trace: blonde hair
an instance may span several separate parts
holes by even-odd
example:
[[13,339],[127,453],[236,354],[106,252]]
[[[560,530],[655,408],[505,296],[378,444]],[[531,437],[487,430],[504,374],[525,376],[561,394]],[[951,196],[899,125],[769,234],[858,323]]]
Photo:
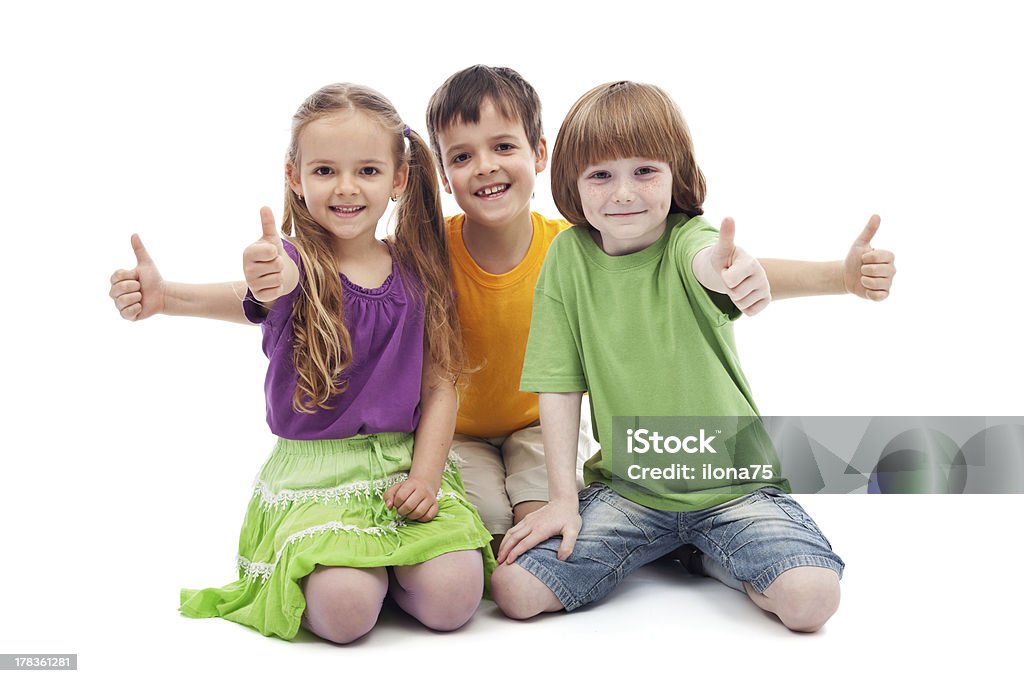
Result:
[[[417,282],[405,281],[411,291],[417,283],[424,303],[426,363],[433,361],[453,382],[462,371],[464,354],[451,282],[447,241],[433,156],[423,140],[406,126],[389,100],[371,88],[345,83],[326,85],[306,99],[293,116],[291,140],[286,159],[295,168],[299,167],[299,137],[307,124],[340,111],[359,111],[375,119],[391,137],[396,169],[408,164],[409,180],[396,208],[396,230],[390,242],[399,269]],[[302,289],[293,306],[293,362],[298,380],[292,403],[295,410],[312,414],[316,408],[329,408],[328,401],[346,388],[341,376],[352,360],[351,338],[344,324],[342,288],[336,265],[331,234],[319,225],[286,180],[282,230],[298,249],[304,270]]]
[[587,223],[582,207],[577,183],[580,176],[587,167],[598,162],[637,157],[662,161],[670,166],[673,176],[671,213],[682,213],[692,216],[702,214],[706,188],[705,179],[695,160],[692,140],[687,126],[676,104],[665,92],[656,86],[626,81],[602,84],[587,92],[572,106],[558,133],[552,154],[552,194],[556,205],[563,216],[573,224],[582,225]]

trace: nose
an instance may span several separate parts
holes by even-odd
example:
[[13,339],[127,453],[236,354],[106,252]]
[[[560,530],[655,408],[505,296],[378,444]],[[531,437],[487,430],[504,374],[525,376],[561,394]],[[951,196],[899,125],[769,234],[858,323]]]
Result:
[[337,177],[335,189],[335,194],[340,195],[358,194],[358,186],[355,181],[355,179],[350,173],[339,173]]
[[630,203],[634,200],[635,196],[633,185],[630,177],[620,177],[617,180],[613,189],[612,200],[617,204],[626,204]]
[[477,163],[476,172],[477,175],[487,175],[498,170],[499,166],[496,156],[489,152],[484,152],[476,156]]

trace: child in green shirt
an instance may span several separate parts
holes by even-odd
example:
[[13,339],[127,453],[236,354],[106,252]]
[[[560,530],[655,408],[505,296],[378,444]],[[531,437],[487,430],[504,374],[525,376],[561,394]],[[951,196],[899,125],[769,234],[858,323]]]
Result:
[[[540,410],[549,471],[550,503],[509,530],[501,546],[491,588],[495,600],[508,616],[523,619],[544,611],[572,610],[604,596],[629,572],[684,545],[694,545],[722,574],[716,577],[742,590],[794,631],[817,631],[838,607],[842,563],[813,521],[790,496],[772,449],[734,452],[732,479],[696,476],[672,485],[626,474],[641,472],[613,437],[613,416],[727,416],[734,421],[756,422],[757,410],[735,352],[730,322],[742,312],[758,313],[771,299],[765,268],[734,244],[735,224],[726,218],[719,233],[701,217],[706,183],[694,159],[689,131],[671,98],[654,86],[619,81],[594,88],[574,104],[561,128],[552,157],[553,193],[560,212],[576,226],[555,238],[538,281],[521,389],[540,392]],[[577,421],[583,392],[589,392],[595,435],[603,450],[586,464],[587,486],[578,496],[571,477]],[[875,255],[862,265],[863,278],[890,277],[891,258]]]

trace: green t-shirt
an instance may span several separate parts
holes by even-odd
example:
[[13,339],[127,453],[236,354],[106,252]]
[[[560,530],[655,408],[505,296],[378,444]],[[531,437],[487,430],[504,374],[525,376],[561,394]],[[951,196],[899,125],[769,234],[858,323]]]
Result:
[[[731,321],[740,314],[727,296],[707,291],[692,272],[693,256],[716,241],[719,233],[702,218],[670,214],[664,235],[643,251],[614,257],[602,251],[584,226],[566,230],[553,241],[538,279],[520,390],[538,392],[589,392],[595,436],[603,449],[585,464],[585,482],[603,482],[628,499],[651,508],[675,511],[706,509],[768,485],[789,489],[781,475],[777,456],[760,427],[755,404],[735,351]],[[707,427],[705,435],[694,432],[690,447],[706,442],[711,452],[677,452],[653,458],[625,450],[625,427],[651,429],[666,424]],[[660,478],[634,477],[643,465],[691,465],[690,478]],[[647,416],[719,416],[703,420],[640,420]],[[613,439],[613,417],[618,428]]]

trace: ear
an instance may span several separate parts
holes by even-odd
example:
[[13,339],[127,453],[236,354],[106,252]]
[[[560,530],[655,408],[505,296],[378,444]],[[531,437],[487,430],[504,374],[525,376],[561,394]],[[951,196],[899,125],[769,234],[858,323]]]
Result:
[[408,184],[410,167],[408,163],[403,163],[396,170],[394,176],[394,181],[392,195],[395,196],[401,196],[404,192]]
[[548,157],[547,144],[545,136],[541,136],[539,140],[537,148],[535,151],[535,173],[539,174],[546,168]]
[[285,170],[286,174],[286,178],[291,189],[296,195],[301,196],[304,194],[299,176],[299,173],[291,161],[286,161],[286,166]]

